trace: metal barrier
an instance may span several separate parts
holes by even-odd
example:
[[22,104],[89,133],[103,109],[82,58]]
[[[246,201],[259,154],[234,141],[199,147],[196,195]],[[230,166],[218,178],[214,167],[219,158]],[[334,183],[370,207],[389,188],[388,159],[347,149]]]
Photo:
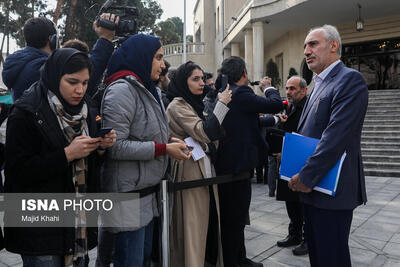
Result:
[[168,267],[169,265],[169,217],[170,219],[169,211],[169,207],[168,186],[168,181],[166,180],[162,180],[161,185],[161,191],[162,213],[161,215],[162,219],[162,255],[162,266],[164,267]]
[[162,227],[162,267],[169,267],[169,261],[170,257],[169,250],[169,220],[170,216],[169,203],[169,198],[168,194],[179,191],[199,187],[226,183],[239,181],[243,180],[250,179],[250,172],[245,172],[235,175],[227,175],[195,180],[176,183],[166,180],[161,180],[161,193],[162,211],[161,215]]

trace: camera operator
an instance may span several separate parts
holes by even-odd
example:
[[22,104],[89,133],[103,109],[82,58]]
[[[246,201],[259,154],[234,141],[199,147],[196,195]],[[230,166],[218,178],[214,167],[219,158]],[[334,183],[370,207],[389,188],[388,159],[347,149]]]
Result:
[[[25,39],[27,46],[23,49],[15,52],[6,58],[2,74],[4,82],[8,89],[12,90],[13,100],[15,101],[22,96],[25,90],[27,89],[40,78],[40,70],[50,54],[59,46],[59,39],[57,33],[56,25],[50,20],[45,17],[30,18],[25,24],[23,30]],[[89,56],[92,63],[95,67],[89,83],[89,87],[88,94],[91,95],[92,91],[90,88],[96,88],[96,81],[98,85],[100,74],[97,74],[101,68],[105,69],[107,62],[113,51],[113,46],[112,41],[116,31],[111,31],[95,25],[95,30],[99,37],[100,37]],[[103,18],[118,22],[118,17],[116,21],[114,15],[106,14],[102,14]]]
[[45,17],[30,18],[25,23],[23,31],[25,40],[27,46],[23,49],[15,52],[7,57],[4,63],[4,68],[2,74],[3,80],[8,89],[12,90],[13,101],[16,101],[23,93],[27,89],[40,78],[40,69],[48,57],[57,46],[57,31],[53,22]]

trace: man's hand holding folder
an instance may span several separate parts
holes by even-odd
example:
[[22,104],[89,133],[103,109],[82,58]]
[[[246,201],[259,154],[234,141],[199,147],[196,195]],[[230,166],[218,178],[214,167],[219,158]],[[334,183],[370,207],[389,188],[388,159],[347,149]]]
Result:
[[300,175],[296,174],[292,176],[292,177],[288,183],[289,188],[293,191],[297,191],[305,193],[309,193],[313,190],[303,184],[299,178],[299,176]]

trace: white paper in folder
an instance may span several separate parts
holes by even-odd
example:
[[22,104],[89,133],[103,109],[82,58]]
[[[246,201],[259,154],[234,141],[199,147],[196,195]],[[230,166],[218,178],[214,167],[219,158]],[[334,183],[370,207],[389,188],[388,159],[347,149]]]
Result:
[[203,149],[200,144],[191,137],[187,137],[189,138],[185,138],[184,140],[187,145],[192,147],[194,148],[192,151],[192,158],[195,160],[193,161],[197,161],[202,158],[206,156]]

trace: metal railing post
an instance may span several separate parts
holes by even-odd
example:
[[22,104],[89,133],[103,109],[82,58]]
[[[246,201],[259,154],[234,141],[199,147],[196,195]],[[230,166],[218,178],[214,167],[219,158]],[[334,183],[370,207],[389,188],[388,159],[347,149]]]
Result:
[[168,186],[168,181],[166,180],[162,180],[161,183],[161,192],[162,212],[161,216],[162,220],[162,266],[165,267],[169,267],[169,220],[170,216],[169,211],[169,207]]

